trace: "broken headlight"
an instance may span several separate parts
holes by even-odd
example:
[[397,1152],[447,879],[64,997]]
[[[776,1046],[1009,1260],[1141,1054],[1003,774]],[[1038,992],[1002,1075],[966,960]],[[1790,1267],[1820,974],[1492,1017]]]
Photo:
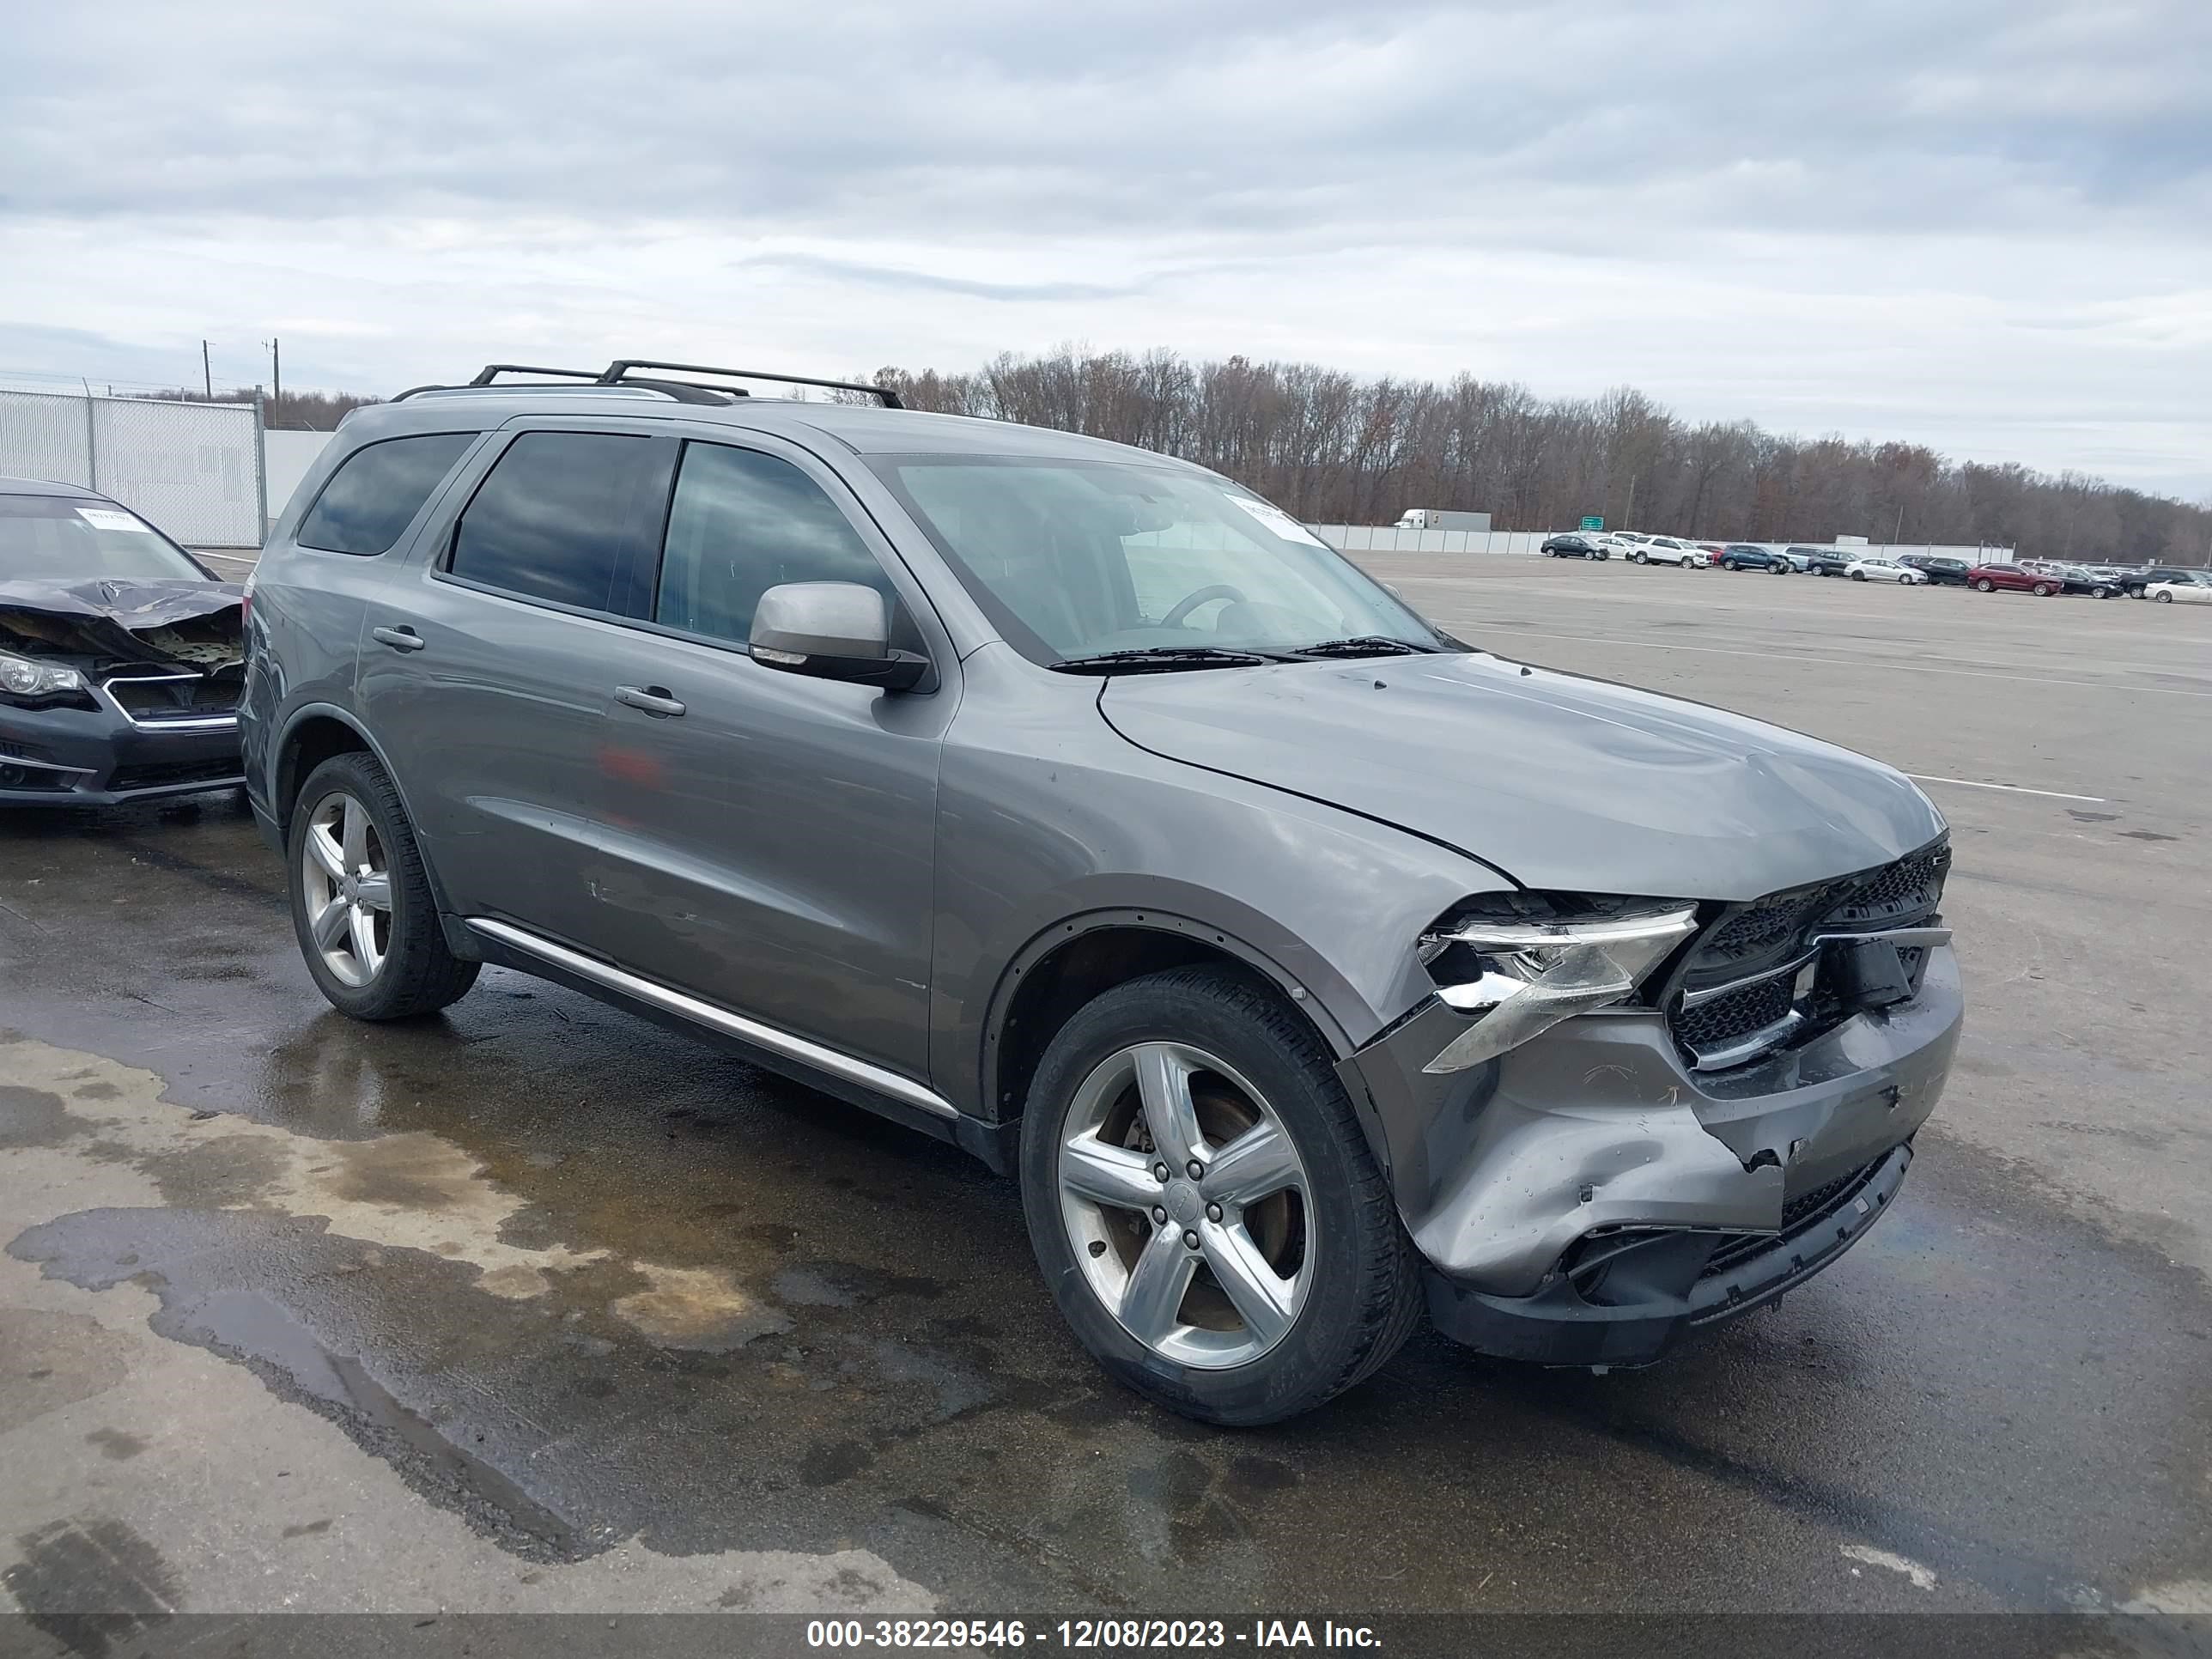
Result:
[[30,659],[0,651],[0,694],[25,700],[85,694],[87,688],[83,675],[75,668],[46,664]]
[[1467,906],[1444,918],[1420,940],[1419,953],[1442,1000],[1474,1022],[1423,1068],[1431,1073],[1461,1071],[1517,1047],[1571,1015],[1624,1001],[1698,927],[1695,906],[1675,902],[1518,893]]

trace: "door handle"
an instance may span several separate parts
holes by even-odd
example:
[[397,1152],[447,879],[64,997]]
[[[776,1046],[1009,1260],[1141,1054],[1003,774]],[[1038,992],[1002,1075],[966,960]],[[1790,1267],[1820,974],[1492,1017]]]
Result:
[[424,648],[427,642],[410,628],[404,626],[377,626],[371,629],[372,637],[380,642],[401,652],[413,652]]
[[687,706],[662,687],[642,687],[623,685],[616,687],[615,696],[617,701],[654,716],[666,718],[684,715]]

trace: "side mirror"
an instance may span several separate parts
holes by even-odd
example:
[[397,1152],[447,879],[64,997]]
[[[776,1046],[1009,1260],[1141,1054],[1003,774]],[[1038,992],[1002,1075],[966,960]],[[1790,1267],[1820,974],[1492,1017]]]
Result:
[[927,658],[890,647],[885,599],[872,587],[848,582],[803,582],[776,585],[765,591],[757,602],[748,640],[751,659],[765,667],[811,677],[871,685],[891,691],[911,690],[928,671]]

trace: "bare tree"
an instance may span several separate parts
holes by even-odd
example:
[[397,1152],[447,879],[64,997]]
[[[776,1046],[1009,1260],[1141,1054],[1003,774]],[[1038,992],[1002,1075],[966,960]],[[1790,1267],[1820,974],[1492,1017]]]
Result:
[[1591,400],[1541,398],[1524,386],[1459,377],[1445,384],[1390,378],[1367,381],[1312,363],[1256,363],[1242,356],[1196,363],[1164,349],[1137,356],[1069,347],[1040,357],[1004,355],[967,374],[884,368],[873,378],[918,408],[1063,428],[1186,457],[1236,478],[1310,521],[1390,521],[1410,506],[1488,510],[1499,529],[1554,529],[1593,513],[1613,524],[1725,539],[1826,541],[1841,533],[1928,542],[2008,545],[2029,556],[2205,563],[2212,554],[2212,501],[2191,505],[2069,472],[2054,478],[2015,465],[1956,464],[1923,446],[1771,434],[1747,421],[1686,426],[1638,390],[1622,386]]

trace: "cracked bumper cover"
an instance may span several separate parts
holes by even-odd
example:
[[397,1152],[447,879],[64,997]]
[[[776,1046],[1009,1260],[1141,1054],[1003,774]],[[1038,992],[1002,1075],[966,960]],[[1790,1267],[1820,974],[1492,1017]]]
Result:
[[[1467,1023],[1441,1002],[1427,1005],[1341,1063],[1341,1076],[1363,1106],[1405,1223],[1428,1266],[1431,1311],[1440,1328],[1485,1352],[1550,1364],[1639,1364],[1655,1358],[1688,1328],[1755,1307],[1822,1268],[1858,1238],[1894,1194],[1911,1154],[1908,1142],[1937,1103],[1962,1023],[1963,1007],[1953,951],[1934,950],[1917,996],[1880,1013],[1857,1015],[1804,1045],[1729,1073],[1692,1075],[1682,1062],[1661,1014],[1636,1009],[1583,1013],[1484,1065],[1454,1074],[1424,1074],[1422,1068]],[[1684,1241],[1645,1253],[1641,1269],[1586,1299],[1562,1267],[1569,1249],[1588,1237],[1629,1230]],[[1726,1269],[1708,1273],[1706,1259],[1725,1246]]]

